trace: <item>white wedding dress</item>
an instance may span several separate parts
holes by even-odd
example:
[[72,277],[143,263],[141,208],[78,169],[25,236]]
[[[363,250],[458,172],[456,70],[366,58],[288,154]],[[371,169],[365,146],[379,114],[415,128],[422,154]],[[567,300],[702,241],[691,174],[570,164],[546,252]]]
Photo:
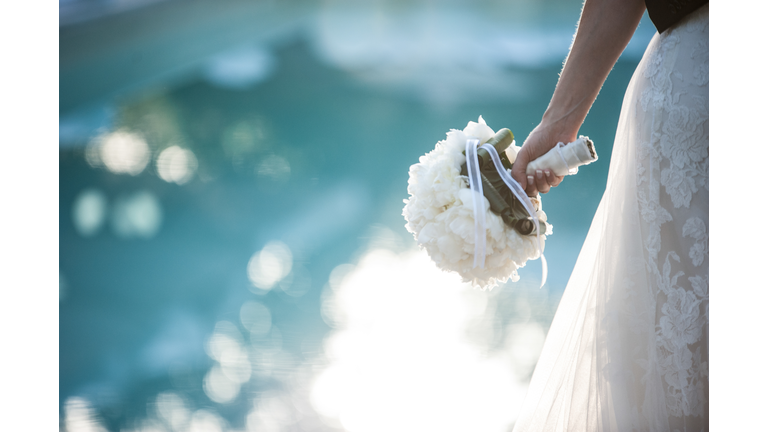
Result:
[[662,34],[655,34],[627,89],[616,134],[607,186],[553,321],[514,432],[561,431],[708,431],[709,410],[708,397],[708,220],[708,137],[708,4]]

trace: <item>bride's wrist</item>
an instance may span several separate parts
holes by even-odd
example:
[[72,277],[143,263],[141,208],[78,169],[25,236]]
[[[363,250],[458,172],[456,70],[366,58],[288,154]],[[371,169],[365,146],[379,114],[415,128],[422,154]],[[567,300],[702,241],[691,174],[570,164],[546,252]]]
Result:
[[565,117],[557,117],[557,114],[552,114],[548,111],[543,117],[540,126],[546,132],[550,139],[557,140],[554,142],[561,142],[568,143],[575,140],[581,123],[574,122]]
[[578,101],[571,100],[572,98],[556,94],[548,107],[542,117],[541,124],[548,129],[553,137],[557,137],[564,142],[570,142],[576,139],[578,131],[586,116],[585,108],[583,98]]

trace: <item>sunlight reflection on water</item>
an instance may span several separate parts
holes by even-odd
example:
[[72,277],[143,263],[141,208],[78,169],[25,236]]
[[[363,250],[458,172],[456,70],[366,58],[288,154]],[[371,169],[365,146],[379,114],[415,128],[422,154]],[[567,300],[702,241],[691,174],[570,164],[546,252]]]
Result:
[[[336,328],[326,339],[325,351],[331,364],[317,376],[312,389],[312,405],[324,416],[336,419],[350,432],[408,430],[505,431],[515,419],[516,409],[525,393],[525,383],[518,380],[507,353],[491,350],[488,342],[494,338],[469,339],[467,333],[471,322],[483,315],[493,298],[460,282],[457,276],[440,272],[423,252],[409,251],[399,254],[376,248],[366,254],[352,271],[348,266],[344,277],[334,277],[334,293],[327,297]],[[483,330],[493,333],[493,325]],[[518,344],[525,347],[525,339]]]
[[[302,359],[284,351],[281,332],[274,324],[270,308],[258,301],[246,301],[238,314],[243,329],[228,320],[218,321],[204,348],[213,363],[200,384],[208,399],[221,408],[245,397],[244,431],[282,431],[296,426],[297,430],[394,431],[506,431],[514,421],[544,337],[543,327],[533,318],[542,315],[524,296],[517,296],[510,305],[503,296],[505,285],[492,291],[480,291],[460,282],[456,275],[439,271],[423,251],[408,248],[397,251],[380,247],[391,242],[392,233],[377,225],[366,249],[355,263],[340,264],[330,272],[322,302],[333,327],[320,350],[307,349]],[[146,418],[135,422],[131,432],[236,431],[212,408],[200,408],[180,394],[166,389],[150,400]],[[66,403],[65,418],[66,431],[105,431],[87,400],[75,397]],[[253,393],[253,384],[268,379],[281,385]],[[498,318],[501,311],[512,319]]]

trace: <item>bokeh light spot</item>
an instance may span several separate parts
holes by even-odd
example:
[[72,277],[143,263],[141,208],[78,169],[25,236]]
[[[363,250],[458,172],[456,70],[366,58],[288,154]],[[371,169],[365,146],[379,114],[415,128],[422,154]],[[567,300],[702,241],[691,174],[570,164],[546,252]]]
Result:
[[112,227],[115,233],[122,238],[131,238],[135,237],[146,238],[151,238],[155,236],[159,230],[162,222],[163,212],[159,201],[153,192],[143,190],[130,195],[118,197],[114,205],[112,211]]
[[171,146],[162,151],[157,159],[157,170],[160,177],[167,182],[181,185],[191,180],[198,166],[197,159],[192,151],[188,149],[184,149],[178,146]]
[[209,339],[206,347],[206,351],[211,358],[217,361],[221,361],[224,353],[229,350],[239,350],[241,345],[241,334],[235,325],[228,321],[219,321],[216,325],[213,333]]
[[[98,156],[101,162],[112,172],[118,174],[123,174],[136,175],[142,172],[148,163],[150,156],[150,149],[143,137],[134,133],[122,130],[119,130],[98,136],[94,144],[98,147]],[[94,160],[95,154],[88,155],[87,153],[86,157],[92,165],[98,163]]]
[[248,353],[239,347],[236,349],[230,349],[223,352],[220,361],[222,371],[227,378],[233,382],[240,384],[247,382],[251,377],[251,364],[248,358]]
[[207,409],[202,409],[195,411],[192,417],[188,431],[191,432],[225,432],[228,428],[224,419],[214,412]]
[[159,421],[155,419],[145,419],[135,431],[136,432],[168,432],[168,429]]
[[249,261],[247,269],[248,276],[254,287],[264,291],[269,291],[282,279],[290,273],[293,263],[293,256],[289,247],[280,241],[272,241],[265,246],[262,250],[253,255]]
[[157,416],[161,419],[174,431],[183,430],[187,426],[191,414],[183,398],[176,393],[168,391],[158,394],[155,400],[155,408]]
[[268,308],[260,302],[250,301],[242,305],[240,312],[240,318],[243,325],[251,334],[258,336],[263,336],[268,334],[272,325],[272,317]]
[[100,151],[103,135],[101,135],[91,140],[86,147],[85,152],[85,158],[87,163],[93,168],[103,168],[105,163],[101,160]]
[[230,402],[236,398],[240,390],[240,384],[229,379],[224,373],[220,365],[214,365],[206,375],[203,382],[203,388],[205,393],[212,401],[223,404]]
[[300,415],[297,411],[289,396],[273,391],[266,391],[259,395],[255,404],[255,409],[250,412],[246,419],[246,423],[248,430],[255,431],[275,431],[292,430],[291,426],[300,419]]
[[96,417],[90,402],[86,399],[78,397],[71,397],[66,400],[64,407],[64,413],[65,417],[64,422],[66,432],[108,432]]
[[102,226],[106,218],[107,210],[107,198],[100,190],[93,188],[89,188],[82,191],[75,199],[72,211],[72,219],[76,230],[82,237],[89,237],[97,233]]

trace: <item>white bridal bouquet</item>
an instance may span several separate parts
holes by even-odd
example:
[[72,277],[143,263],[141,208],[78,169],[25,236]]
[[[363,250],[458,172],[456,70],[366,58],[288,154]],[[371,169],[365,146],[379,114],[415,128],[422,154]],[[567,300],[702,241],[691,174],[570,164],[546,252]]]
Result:
[[[450,130],[445,140],[438,142],[433,150],[419,158],[419,163],[412,165],[409,171],[408,191],[410,198],[406,199],[403,214],[407,222],[405,226],[440,269],[459,273],[463,280],[483,289],[491,288],[510,279],[514,281],[520,280],[516,270],[524,266],[527,260],[542,257],[546,237],[553,231],[542,208],[540,197],[529,198],[511,176],[510,171],[520,147],[515,145],[512,134],[507,128],[494,132],[480,116],[478,122],[470,121],[464,130]],[[593,142],[586,137],[580,137],[577,141],[565,145],[561,143],[545,155],[531,162],[527,169],[529,175],[537,169],[548,168],[558,175],[574,174],[577,167],[597,160]],[[543,283],[546,277],[546,266],[543,260]]]

